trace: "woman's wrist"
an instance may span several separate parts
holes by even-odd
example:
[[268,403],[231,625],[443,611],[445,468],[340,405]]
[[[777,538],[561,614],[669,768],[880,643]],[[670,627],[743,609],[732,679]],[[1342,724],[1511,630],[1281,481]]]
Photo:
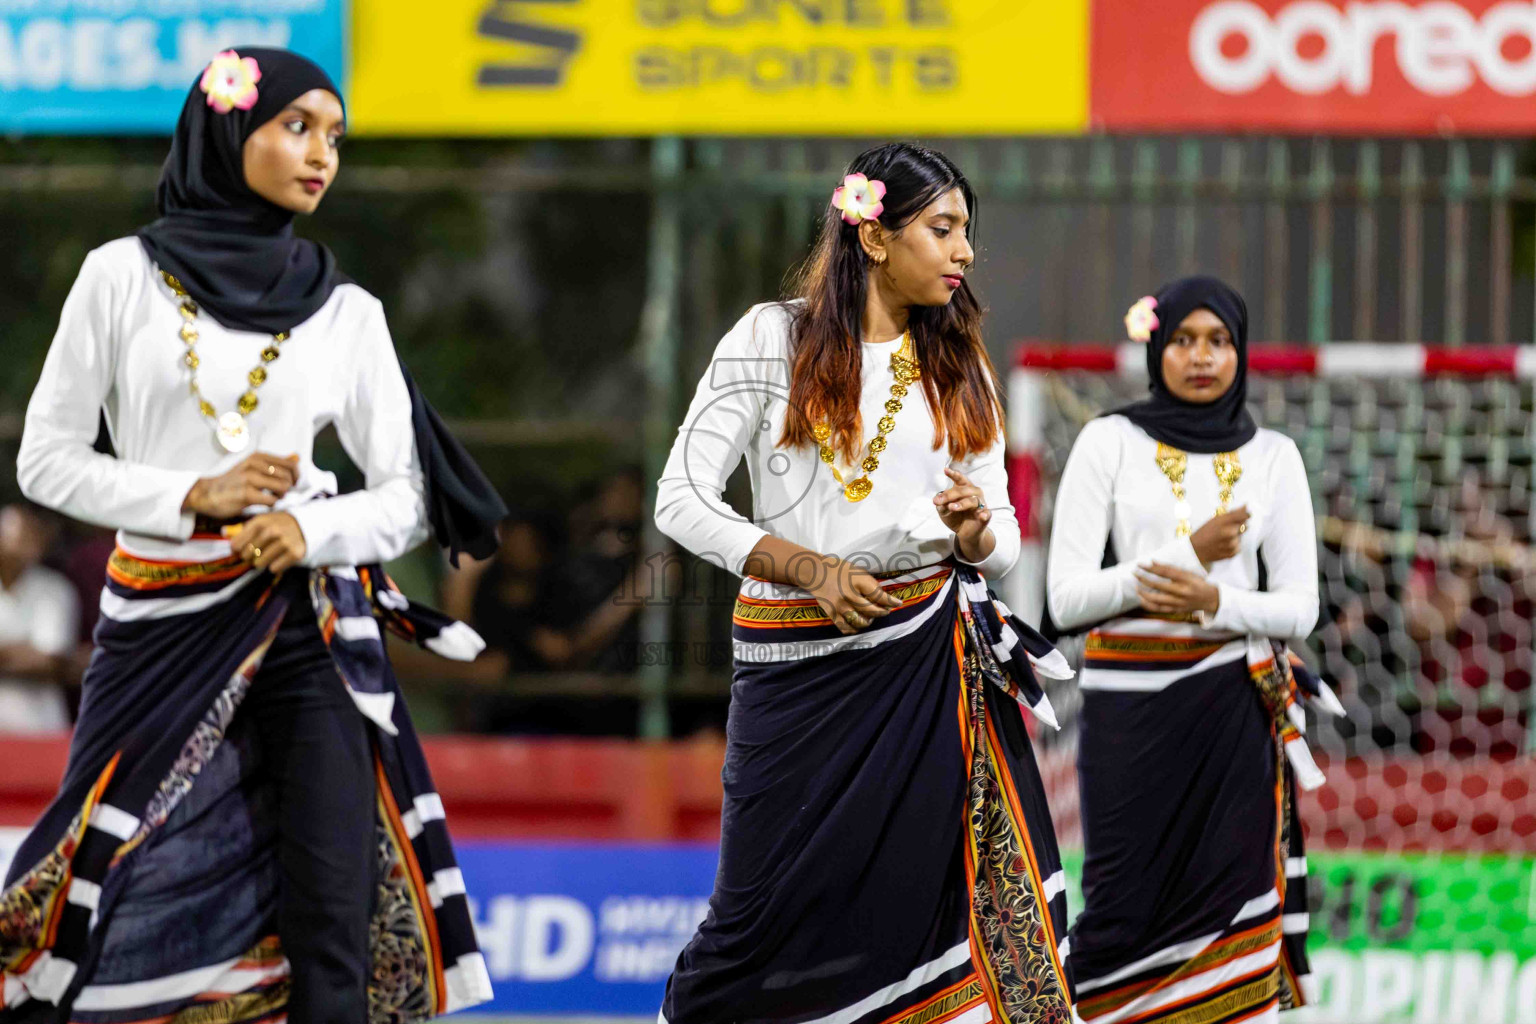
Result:
[[783,539],[767,535],[762,538],[745,559],[742,567],[744,575],[774,583],[784,584],[811,591],[826,584],[829,577],[833,576],[837,559]]
[[963,561],[974,564],[985,560],[995,548],[995,539],[989,527],[984,528],[968,540],[959,533],[955,533],[955,548],[958,555]]
[[830,555],[821,555],[819,563],[803,562],[802,567],[810,570],[801,577],[805,580],[799,585],[808,592],[818,597],[834,597],[848,592],[851,586],[850,580],[855,566]]
[[1218,612],[1220,605],[1220,591],[1218,586],[1213,584],[1207,584],[1205,599],[1200,610],[1208,616],[1213,616]]
[[182,512],[201,512],[201,506],[204,500],[208,481],[204,478],[199,478],[191,487],[184,498],[181,507]]

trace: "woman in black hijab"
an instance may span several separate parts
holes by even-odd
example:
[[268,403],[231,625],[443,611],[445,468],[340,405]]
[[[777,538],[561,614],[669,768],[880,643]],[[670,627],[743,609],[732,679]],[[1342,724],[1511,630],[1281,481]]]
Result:
[[1299,451],[1289,437],[1258,427],[1246,409],[1247,311],[1241,296],[1217,279],[1196,276],[1175,282],[1135,304],[1125,319],[1131,339],[1146,343],[1151,397],[1087,423],[1075,443],[1058,490],[1048,569],[1050,609],[1062,629],[1086,630],[1078,765],[1085,841],[1084,908],[1070,935],[1080,1019],[1095,1023],[1266,1020],[1305,1001],[1305,859],[1293,799],[1296,784],[1311,788],[1322,781],[1300,735],[1299,696],[1327,697],[1320,683],[1290,658],[1284,644],[1304,640],[1318,617],[1316,542],[1308,482]]
[[[350,282],[327,247],[294,235],[292,225],[294,213],[314,213],[330,184],[326,166],[293,173],[292,157],[262,139],[292,137],[294,123],[275,120],[289,105],[323,107],[338,145],[346,130],[340,92],[321,68],[299,55],[280,50],[246,48],[238,61],[214,61],[187,98],[157,191],[159,219],[137,232],[144,249],[161,270],[178,278],[194,300],[226,327],[277,334],[290,331],[322,308],[338,285]],[[496,526],[507,513],[505,505],[468,454],[449,433],[402,365],[425,482],[427,506],[433,533],[456,566],[461,551],[484,560],[497,549]],[[249,61],[270,85],[264,89],[250,79]],[[219,90],[237,94],[221,115]],[[246,86],[257,87],[249,108],[240,106]]]
[[[1146,341],[1146,363],[1151,394],[1148,399],[1115,410],[1156,439],[1183,450],[1207,454],[1236,449],[1252,440],[1259,429],[1247,409],[1247,308],[1242,296],[1215,277],[1190,277],[1168,284],[1150,303],[1143,298],[1128,316],[1128,330],[1135,331],[1134,321],[1146,311],[1156,323]],[[1216,328],[1212,316],[1221,324],[1209,347],[1196,345],[1195,327]]]
[[[334,180],[345,116],[339,91],[320,67],[288,51],[250,48],[219,53],[188,93],[158,191],[160,218],[134,236],[109,242],[86,257],[28,410],[17,473],[28,496],[74,517],[118,529],[68,769],[59,794],[18,852],[0,898],[0,1023],[70,1020],[101,1024],[196,1018],[238,1024],[281,1018],[300,1024],[417,1021],[487,1000],[491,993],[438,799],[384,650],[383,627],[451,658],[472,659],[484,645],[470,629],[405,599],[378,566],[433,535],[452,553],[489,554],[504,507],[399,367],[379,302],[340,273],[326,248],[293,235],[293,215],[313,212]],[[315,433],[330,423],[364,475],[364,489],[344,495],[311,458]],[[91,449],[102,412],[113,434],[115,458]]]

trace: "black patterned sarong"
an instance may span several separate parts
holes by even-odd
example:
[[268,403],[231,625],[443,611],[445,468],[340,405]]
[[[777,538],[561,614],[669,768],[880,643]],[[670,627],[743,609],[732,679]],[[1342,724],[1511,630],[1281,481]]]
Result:
[[993,597],[972,568],[947,563],[879,579],[902,606],[862,632],[844,638],[806,593],[747,579],[733,616],[736,661],[724,772],[721,861],[707,919],[680,957],[669,983],[660,1020],[674,1024],[745,1024],[770,1021],[827,1024],[1069,1024],[1071,990],[1065,955],[1065,879],[1022,709],[1055,722],[1031,664],[1057,677],[1068,675],[1064,659]]
[[1212,636],[1190,624],[1130,616],[1092,631],[1086,640],[1078,769],[1086,850],[1083,882],[1085,905],[1071,936],[1080,1019],[1088,1024],[1261,1024],[1308,1002],[1306,856],[1294,792],[1321,784],[1322,777],[1306,748],[1299,699],[1310,699],[1326,710],[1339,710],[1332,693],[1278,644],[1261,637]]
[[[137,621],[101,620],[61,791],[17,852],[0,899],[0,1022],[71,1021],[81,1024],[243,1024],[282,1019],[286,1013],[289,969],[276,933],[277,872],[273,794],[255,762],[253,738],[239,708],[293,600],[264,573],[205,610]],[[371,916],[369,1024],[406,1024],[483,1002],[492,996],[438,796],[385,654],[382,627],[453,658],[472,656],[480,643],[469,628],[407,601],[377,566],[313,571],[308,586],[318,625],[346,689],[371,726],[376,778],[376,884]],[[146,563],[119,550],[109,564],[107,589],[130,603],[216,593],[250,572],[235,558],[207,564]]]

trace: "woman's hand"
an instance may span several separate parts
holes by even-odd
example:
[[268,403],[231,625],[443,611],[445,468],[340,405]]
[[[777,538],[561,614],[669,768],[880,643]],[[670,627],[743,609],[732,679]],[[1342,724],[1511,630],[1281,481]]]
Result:
[[819,584],[808,589],[841,634],[849,635],[869,626],[877,618],[884,617],[900,605],[900,601],[886,592],[870,573],[848,562],[829,557],[826,573]]
[[307,544],[297,520],[288,512],[277,512],[256,516],[247,522],[226,529],[232,548],[238,556],[258,570],[269,570],[276,576],[299,564],[307,552]]
[[237,516],[247,507],[256,506],[271,507],[297,483],[299,463],[298,455],[280,456],[257,451],[222,475],[198,480],[189,491],[182,504],[183,510],[221,519]]
[[1240,551],[1241,535],[1246,532],[1248,520],[1252,517],[1245,505],[1214,517],[1197,529],[1190,539],[1196,553],[1203,565],[1208,568],[1216,562],[1235,557]]
[[1137,573],[1139,597],[1143,608],[1156,614],[1185,615],[1198,612],[1215,613],[1219,606],[1219,589],[1196,574],[1155,561],[1145,566],[1139,566]]
[[971,483],[965,476],[951,468],[945,468],[944,472],[955,485],[936,495],[933,500],[942,521],[955,534],[957,551],[964,560],[974,563],[982,561],[990,552],[986,550],[987,528],[992,512],[985,506],[981,489]]
[[[899,600],[888,594],[870,573],[854,564],[769,535],[762,537],[742,565],[745,574],[754,578],[795,587],[809,592],[842,634],[853,634],[901,605]],[[640,592],[655,592],[654,586]]]

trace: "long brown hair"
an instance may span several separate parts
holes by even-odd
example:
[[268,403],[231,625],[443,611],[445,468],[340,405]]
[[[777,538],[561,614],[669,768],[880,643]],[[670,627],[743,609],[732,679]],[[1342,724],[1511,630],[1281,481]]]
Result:
[[[830,443],[849,464],[858,461],[862,426],[860,412],[862,318],[866,307],[869,260],[859,241],[857,226],[846,224],[829,203],[814,250],[795,278],[790,297],[805,300],[792,306],[789,408],[778,446],[814,445],[813,424],[824,421],[832,431]],[[911,308],[908,328],[922,372],[921,384],[935,423],[934,451],[947,441],[952,460],[990,449],[1002,429],[1003,419],[995,371],[981,338],[982,309],[966,280],[945,306]],[[863,152],[850,163],[847,173],[861,173],[886,185],[880,224],[895,233],[903,229],[936,199],[959,187],[974,221],[978,200],[959,168],[940,152],[905,143],[893,143]]]

